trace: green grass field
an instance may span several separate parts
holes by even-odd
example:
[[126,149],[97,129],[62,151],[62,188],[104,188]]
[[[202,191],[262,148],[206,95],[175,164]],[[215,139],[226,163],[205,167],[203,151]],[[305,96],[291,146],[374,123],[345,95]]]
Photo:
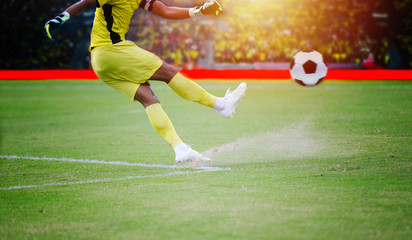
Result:
[[[208,108],[181,99],[164,84],[153,82],[152,86],[182,139],[194,148],[213,159],[212,167],[220,167],[219,171],[206,171],[189,168],[165,168],[63,161],[26,159],[21,157],[69,158],[149,164],[174,165],[174,152],[152,128],[142,107],[99,81],[0,81],[1,124],[0,195],[0,239],[392,239],[412,239],[412,81],[327,81],[316,87],[306,88],[289,81],[248,81],[248,90],[233,119],[226,119]],[[222,96],[228,87],[237,87],[239,81],[198,81],[200,85],[215,95]]]

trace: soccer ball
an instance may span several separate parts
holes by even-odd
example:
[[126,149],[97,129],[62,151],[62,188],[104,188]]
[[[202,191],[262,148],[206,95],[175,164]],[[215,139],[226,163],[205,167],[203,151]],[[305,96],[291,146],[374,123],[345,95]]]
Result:
[[301,51],[296,54],[292,59],[290,65],[290,73],[292,78],[299,84],[305,86],[314,86],[318,84],[325,78],[327,71],[327,64],[324,62],[322,54],[316,51],[312,50],[304,50],[306,51]]

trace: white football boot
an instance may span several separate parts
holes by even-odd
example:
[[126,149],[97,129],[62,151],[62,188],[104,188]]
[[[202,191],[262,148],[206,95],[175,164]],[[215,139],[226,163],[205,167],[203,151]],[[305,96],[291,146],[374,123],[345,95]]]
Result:
[[231,118],[234,112],[237,105],[243,97],[245,94],[247,88],[247,84],[243,81],[234,91],[230,91],[230,87],[227,91],[224,98],[225,100],[225,108],[222,110],[218,111],[220,114],[227,118]]
[[198,152],[192,149],[187,145],[184,144],[186,149],[183,151],[175,149],[176,156],[175,159],[176,163],[180,163],[191,162],[199,161],[204,162],[211,161],[211,159],[204,156]]

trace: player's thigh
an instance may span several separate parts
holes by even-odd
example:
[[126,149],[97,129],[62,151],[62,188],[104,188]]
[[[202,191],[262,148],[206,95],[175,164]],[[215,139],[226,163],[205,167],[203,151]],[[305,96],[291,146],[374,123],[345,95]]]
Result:
[[149,80],[155,80],[162,81],[166,83],[169,83],[171,80],[177,73],[176,69],[172,66],[168,64],[165,62],[163,62],[162,66],[151,76]]
[[100,79],[112,87],[122,92],[135,101],[135,94],[140,85],[146,83],[151,76],[162,66],[163,62],[160,58],[153,54],[134,45],[136,44],[125,41],[124,42],[112,45],[109,45],[95,48],[92,52],[92,63],[93,69]]
[[121,43],[98,47],[92,51],[92,65],[94,70],[99,77],[105,78],[129,81],[140,84],[144,83],[151,78],[156,71],[162,66],[163,62],[159,57],[152,53],[140,48],[130,41],[123,41]]
[[150,79],[155,73],[163,65],[163,61],[159,57],[152,53],[136,46],[133,46],[126,50],[126,54],[128,55],[124,61],[125,65],[124,65],[118,70],[124,74],[127,79],[132,79],[132,81],[137,81],[137,83],[143,83]]
[[133,100],[136,101],[135,96],[136,93],[139,88],[140,88],[141,84],[136,83],[128,81],[113,79],[107,77],[101,76],[103,77],[100,77],[106,84],[119,91],[123,93],[128,97]]

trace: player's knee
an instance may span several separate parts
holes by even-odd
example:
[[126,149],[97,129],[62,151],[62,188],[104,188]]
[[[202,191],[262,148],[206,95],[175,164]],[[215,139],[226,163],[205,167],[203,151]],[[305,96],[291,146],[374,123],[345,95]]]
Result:
[[162,66],[163,73],[164,79],[166,82],[166,83],[170,82],[171,79],[177,74],[177,70],[172,66],[166,63],[165,62]]
[[166,63],[164,65],[168,75],[170,78],[170,79],[174,77],[177,73],[177,70],[172,66]]
[[158,80],[163,81],[167,83],[169,83],[172,78],[177,74],[177,70],[172,66],[164,62],[162,65],[150,79],[153,80]]
[[148,93],[147,91],[137,91],[135,95],[135,100],[136,100],[141,103],[144,107],[145,108],[151,105],[156,103],[160,103],[157,97],[151,92]]

